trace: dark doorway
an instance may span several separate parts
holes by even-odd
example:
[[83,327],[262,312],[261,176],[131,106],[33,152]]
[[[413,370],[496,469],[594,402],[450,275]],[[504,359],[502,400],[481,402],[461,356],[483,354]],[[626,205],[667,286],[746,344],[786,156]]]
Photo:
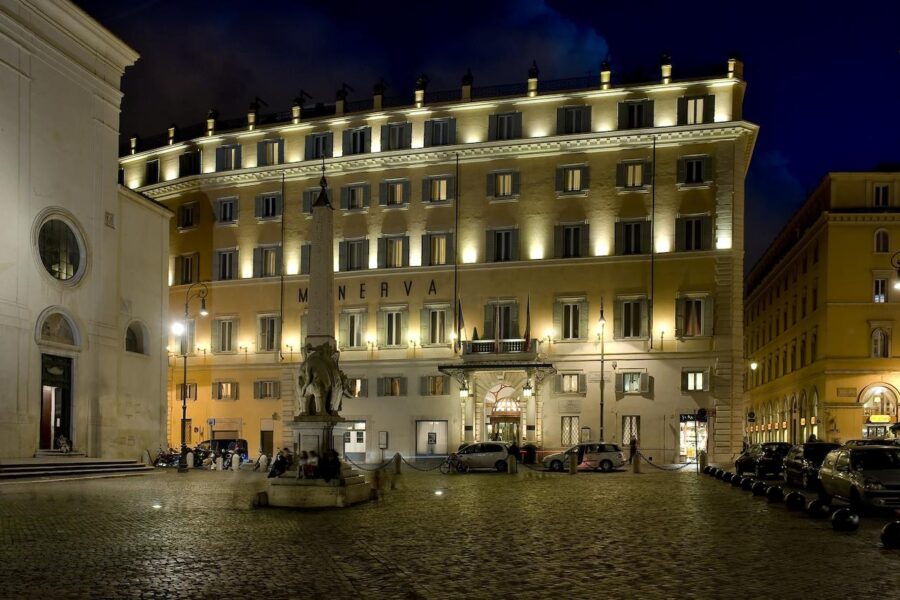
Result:
[[59,436],[64,436],[71,444],[72,438],[72,404],[71,400],[72,380],[72,358],[42,354],[41,385],[41,400],[40,449],[57,449]]
[[274,455],[274,432],[270,430],[268,431],[260,431],[260,445],[262,450],[266,455],[270,457]]

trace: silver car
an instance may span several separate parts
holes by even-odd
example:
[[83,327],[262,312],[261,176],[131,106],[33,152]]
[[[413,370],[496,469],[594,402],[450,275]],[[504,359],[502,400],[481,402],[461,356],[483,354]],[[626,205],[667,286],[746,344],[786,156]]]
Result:
[[561,471],[568,468],[570,455],[576,454],[578,466],[606,472],[622,467],[626,461],[621,448],[615,444],[600,442],[592,443],[588,442],[576,445],[563,452],[549,455],[543,458],[542,463],[545,468],[554,471]]
[[823,501],[829,501],[833,498],[838,498],[849,502],[857,510],[868,507],[877,508],[900,508],[900,447],[869,445],[867,446],[845,447],[831,451],[825,458],[819,471],[820,496]]
[[460,461],[465,464],[468,469],[495,469],[499,472],[505,472],[507,469],[507,458],[509,454],[508,448],[509,444],[502,442],[483,442],[470,444],[458,451],[457,456]]

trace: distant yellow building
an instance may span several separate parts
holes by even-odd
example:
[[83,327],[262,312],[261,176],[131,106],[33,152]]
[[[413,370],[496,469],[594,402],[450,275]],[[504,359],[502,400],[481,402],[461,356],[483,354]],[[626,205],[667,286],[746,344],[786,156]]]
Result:
[[747,355],[753,369],[749,371],[746,433],[752,441],[804,441],[814,434],[818,439],[833,441],[890,436],[892,425],[897,424],[900,377],[900,346],[893,344],[893,328],[897,324],[900,293],[897,265],[900,236],[900,172],[862,172],[858,173],[830,173],[795,214],[748,276],[745,318]]
[[[171,233],[171,304],[173,316],[183,314],[187,286],[209,280],[209,317],[192,316],[188,323],[188,442],[237,436],[248,439],[252,449],[296,445],[281,425],[293,416],[308,289],[310,205],[318,192],[323,165],[335,210],[336,333],[343,367],[356,386],[357,397],[345,401],[342,414],[356,427],[342,447],[355,459],[379,460],[383,454],[442,455],[466,441],[513,439],[551,449],[598,438],[625,444],[635,436],[656,461],[686,460],[705,444],[724,457],[740,446],[743,414],[743,186],[758,127],[741,119],[745,85],[740,61],[730,59],[719,75],[676,81],[666,60],[656,82],[618,85],[604,66],[599,78],[539,82],[536,68],[522,84],[476,89],[469,74],[455,91],[431,93],[422,80],[413,96],[391,101],[378,85],[372,98],[351,103],[342,89],[334,106],[295,107],[285,114],[260,115],[253,105],[245,119],[223,122],[212,113],[203,126],[133,143],[120,161],[122,181],[178,212]],[[178,340],[171,340],[170,440],[179,440],[181,363]],[[711,413],[708,425],[694,420],[700,407]],[[462,316],[460,341],[455,339],[456,315]]]

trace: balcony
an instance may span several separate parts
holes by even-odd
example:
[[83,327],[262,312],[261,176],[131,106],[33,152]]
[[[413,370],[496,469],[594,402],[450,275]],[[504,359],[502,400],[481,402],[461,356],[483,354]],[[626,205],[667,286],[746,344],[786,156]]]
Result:
[[532,339],[528,344],[526,339],[501,339],[497,340],[462,341],[462,352],[464,359],[495,359],[500,355],[515,355],[516,359],[534,358],[537,354],[538,340]]

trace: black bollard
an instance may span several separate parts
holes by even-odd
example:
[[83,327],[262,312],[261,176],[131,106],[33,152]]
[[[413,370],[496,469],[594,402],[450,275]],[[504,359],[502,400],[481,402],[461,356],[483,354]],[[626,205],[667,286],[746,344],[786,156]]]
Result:
[[734,475],[730,472],[725,472],[722,477],[721,480],[726,483],[730,483]]
[[848,508],[842,508],[837,510],[832,514],[831,521],[832,527],[835,531],[850,532],[855,531],[859,528],[860,520],[859,515]]
[[723,475],[724,477],[725,471],[722,469],[717,469],[716,473],[715,475],[716,479],[722,479]]
[[817,499],[813,499],[806,504],[806,512],[810,517],[819,519],[826,518],[831,514],[831,507]]
[[742,479],[739,475],[735,474],[732,478],[730,482],[732,486],[736,487],[740,487],[742,480]]
[[886,524],[882,529],[880,536],[881,542],[885,548],[892,549],[900,549],[900,520],[896,520]]
[[805,504],[805,497],[800,493],[795,491],[790,493],[785,497],[784,501],[787,509],[792,511],[796,511],[804,509]]
[[740,486],[743,491],[751,491],[754,484],[754,480],[750,477],[745,477],[741,479]]
[[703,473],[709,475],[713,467],[712,467],[708,465],[703,469]]
[[774,485],[767,488],[766,493],[766,497],[768,502],[773,503],[778,503],[782,502],[784,498],[784,494],[783,490],[780,486]]
[[757,481],[753,484],[752,489],[753,495],[759,497],[765,496],[767,491],[768,487],[765,482],[761,481]]

